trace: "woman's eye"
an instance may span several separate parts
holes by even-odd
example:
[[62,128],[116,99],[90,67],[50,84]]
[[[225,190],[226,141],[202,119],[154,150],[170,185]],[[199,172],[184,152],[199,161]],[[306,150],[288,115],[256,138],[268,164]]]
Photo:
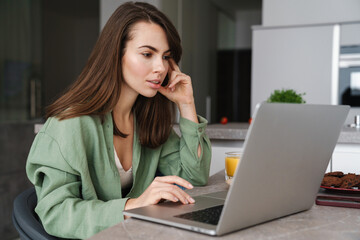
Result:
[[143,53],[141,54],[145,57],[151,57],[151,53]]
[[165,60],[168,60],[172,57],[170,56],[163,56],[164,61]]

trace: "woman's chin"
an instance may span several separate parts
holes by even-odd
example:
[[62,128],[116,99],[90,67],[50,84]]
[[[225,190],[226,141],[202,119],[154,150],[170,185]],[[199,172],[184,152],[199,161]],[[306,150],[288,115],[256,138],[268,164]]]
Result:
[[150,98],[155,97],[158,92],[157,90],[153,90],[153,91],[150,92],[150,91],[142,93],[139,94],[143,96],[143,97]]

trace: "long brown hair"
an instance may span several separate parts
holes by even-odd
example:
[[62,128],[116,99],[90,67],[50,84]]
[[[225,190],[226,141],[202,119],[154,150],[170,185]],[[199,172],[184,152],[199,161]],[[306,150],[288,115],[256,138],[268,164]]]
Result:
[[[141,2],[127,2],[118,7],[109,19],[99,37],[85,67],[77,79],[63,95],[47,108],[46,117],[56,117],[61,120],[87,115],[97,115],[104,119],[105,114],[111,112],[119,99],[121,91],[121,84],[124,80],[122,74],[122,57],[124,56],[126,44],[130,40],[132,27],[137,23],[141,21],[150,22],[157,24],[163,28],[166,35],[171,52],[172,57],[177,64],[180,60],[182,51],[180,38],[175,27],[166,16],[155,7],[147,3]],[[149,98],[139,95],[133,107],[133,111],[137,121],[137,131],[139,135],[140,143],[144,146],[152,148],[156,148],[165,142],[169,136],[174,118],[174,104],[165,97],[158,93],[153,98]],[[120,132],[114,121],[114,134],[126,137],[127,135]],[[167,84],[167,76],[164,83]]]

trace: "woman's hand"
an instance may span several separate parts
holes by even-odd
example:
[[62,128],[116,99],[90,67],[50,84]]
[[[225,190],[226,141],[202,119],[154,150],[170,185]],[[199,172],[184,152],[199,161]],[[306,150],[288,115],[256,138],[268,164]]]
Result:
[[179,106],[185,104],[193,104],[194,102],[193,91],[190,76],[186,75],[187,74],[182,73],[178,66],[172,58],[169,59],[168,78],[169,80],[168,85],[159,89],[160,93],[167,97],[170,100],[174,102]]
[[173,184],[179,185],[188,189],[192,189],[193,187],[189,182],[177,176],[165,176],[163,177],[156,177],[150,185],[144,192],[140,197],[131,199],[128,200],[125,206],[125,210],[159,203],[162,200],[168,200],[174,202],[180,201],[184,204],[194,203],[196,201],[177,186]]
[[192,85],[190,76],[186,75],[187,74],[182,73],[178,66],[173,59],[169,58],[169,64],[168,75],[169,81],[168,85],[159,89],[159,92],[165,96],[171,101],[175,103],[178,106],[181,116],[194,122],[198,123],[195,106]]

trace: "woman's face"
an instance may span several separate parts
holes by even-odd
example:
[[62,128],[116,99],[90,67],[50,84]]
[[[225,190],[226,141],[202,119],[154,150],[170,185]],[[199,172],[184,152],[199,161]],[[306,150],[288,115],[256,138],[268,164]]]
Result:
[[125,91],[132,90],[135,94],[140,94],[146,97],[151,97],[155,96],[167,74],[169,66],[170,51],[166,35],[163,29],[157,24],[145,22],[139,22],[134,25],[130,33],[131,40],[127,42],[124,55],[122,59],[122,71],[124,79],[123,87],[130,88]]

